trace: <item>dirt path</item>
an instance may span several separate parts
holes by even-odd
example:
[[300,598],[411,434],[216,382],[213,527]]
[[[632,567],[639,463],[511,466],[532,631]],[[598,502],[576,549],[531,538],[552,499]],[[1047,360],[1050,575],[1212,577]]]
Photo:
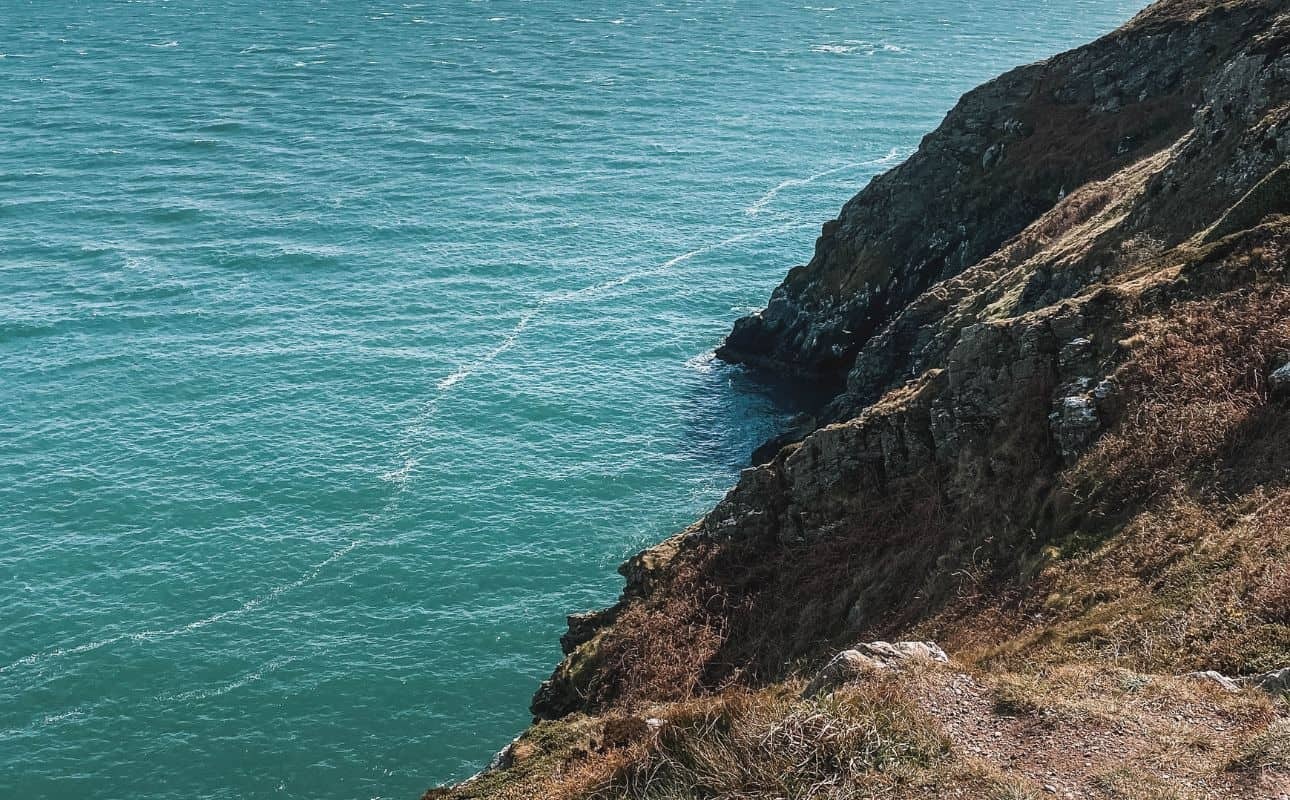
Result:
[[1256,695],[1235,695],[1187,680],[1167,677],[1070,671],[1047,678],[991,677],[989,685],[969,673],[948,669],[934,669],[914,677],[911,690],[919,702],[942,725],[959,757],[1016,779],[1019,797],[1116,798],[1151,800],[1199,800],[1211,798],[1290,800],[1290,775],[1283,762],[1270,768],[1255,760],[1245,769],[1228,768],[1242,754],[1233,743],[1255,739],[1287,711]]

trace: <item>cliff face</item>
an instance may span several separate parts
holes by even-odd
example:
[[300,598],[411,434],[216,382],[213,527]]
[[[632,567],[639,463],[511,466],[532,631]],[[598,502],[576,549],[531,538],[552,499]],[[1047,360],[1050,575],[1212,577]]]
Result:
[[[727,497],[696,525],[623,565],[627,588],[614,608],[571,618],[564,660],[533,699],[539,723],[503,756],[501,768],[444,796],[777,797],[923,796],[932,790],[970,797],[1029,797],[1045,791],[1083,797],[1277,797],[1290,790],[1290,722],[1285,705],[1230,684],[1228,695],[1177,677],[1211,669],[1276,689],[1290,660],[1290,155],[1290,5],[1283,0],[1163,0],[1102,41],[1007,74],[968,94],[908,162],[875,180],[825,226],[810,264],[792,270],[762,313],[738,321],[719,355],[780,373],[837,379],[840,391],[823,426],[742,475]],[[850,645],[879,637],[935,639],[952,659],[907,670]],[[1063,742],[1115,740],[1118,753],[1072,759]],[[873,735],[900,748],[865,750]],[[1179,744],[1221,737],[1202,752]]]
[[810,263],[792,270],[762,312],[739,320],[718,354],[722,359],[793,374],[834,376],[848,371],[862,347],[911,301],[932,286],[978,263],[1081,185],[1101,179],[1175,142],[1193,126],[1195,109],[1236,50],[1266,25],[1272,3],[1171,3],[1152,7],[1123,29],[1095,43],[1043,62],[1018,68],[968,93],[906,163],[879,177],[844,206],[837,219],[825,223]]

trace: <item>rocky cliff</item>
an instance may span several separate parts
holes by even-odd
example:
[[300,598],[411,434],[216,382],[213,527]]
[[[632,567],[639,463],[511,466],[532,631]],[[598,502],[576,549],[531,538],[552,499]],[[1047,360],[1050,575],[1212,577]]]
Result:
[[[837,219],[825,223],[811,262],[790,272],[763,311],[740,320],[718,353],[724,359],[793,374],[829,377],[847,373],[864,345],[925,290],[981,262],[1079,187],[1108,176],[1175,143],[1195,125],[1194,112],[1215,91],[1236,50],[1244,48],[1267,22],[1271,4],[1179,2],[1155,5],[1124,28],[1088,46],[1006,74],[967,94],[907,162],[878,178],[844,206]],[[1235,120],[1220,120],[1212,129],[1236,129]]]
[[[744,473],[726,498],[696,525],[625,563],[626,590],[612,609],[571,617],[563,661],[533,699],[537,724],[475,782],[431,793],[451,797],[1035,797],[1283,797],[1290,789],[1290,723],[1284,698],[1290,662],[1290,135],[1290,5],[1284,0],[1162,0],[1112,35],[1069,53],[1013,71],[967,94],[907,162],[873,181],[824,226],[810,263],[792,270],[761,313],[739,320],[718,354],[725,359],[838,387],[819,427]],[[935,641],[939,647],[868,644],[878,638]]]

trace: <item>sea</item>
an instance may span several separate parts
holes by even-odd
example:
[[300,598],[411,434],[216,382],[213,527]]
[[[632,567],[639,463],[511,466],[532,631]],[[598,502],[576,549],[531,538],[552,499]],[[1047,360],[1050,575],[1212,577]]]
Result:
[[809,260],[820,225],[873,176],[906,158],[965,90],[1000,72],[1080,44],[1128,20],[1144,0],[645,0],[436,0],[0,0],[0,798],[407,798],[474,773],[529,722],[527,700],[558,660],[565,614],[609,605],[622,587],[614,568],[627,556],[686,527],[726,492],[754,449],[801,407],[812,386],[777,387],[711,356],[734,319],[761,306],[788,268]]

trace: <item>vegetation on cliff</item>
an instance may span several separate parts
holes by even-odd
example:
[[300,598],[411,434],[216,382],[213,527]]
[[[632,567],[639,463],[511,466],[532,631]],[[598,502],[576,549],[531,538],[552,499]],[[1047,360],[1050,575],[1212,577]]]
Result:
[[[1290,9],[1283,0],[1162,1],[1107,38],[1037,65],[1020,68],[968,94],[906,164],[877,179],[825,226],[811,263],[792,271],[763,313],[739,322],[720,354],[762,368],[837,380],[840,390],[815,431],[753,468],[703,521],[625,564],[626,590],[614,609],[572,619],[564,661],[533,699],[537,722],[480,778],[430,797],[809,798],[880,797],[1281,797],[1290,791],[1290,714],[1285,701],[1290,649]],[[802,689],[840,650],[874,639],[935,640],[952,658],[851,671],[822,693]]]

